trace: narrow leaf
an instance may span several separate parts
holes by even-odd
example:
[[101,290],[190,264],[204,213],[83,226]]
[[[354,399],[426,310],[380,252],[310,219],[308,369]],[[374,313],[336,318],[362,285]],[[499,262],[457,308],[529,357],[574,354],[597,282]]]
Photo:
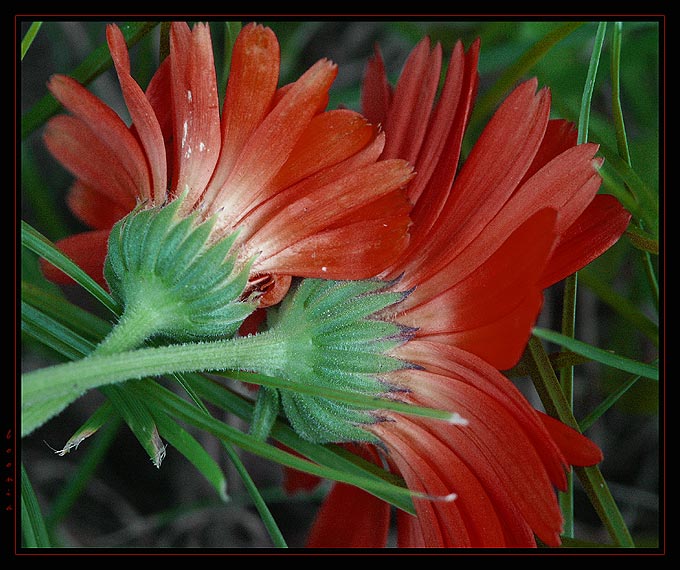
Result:
[[161,436],[171,445],[186,457],[215,489],[221,500],[225,502],[229,500],[227,493],[227,480],[221,468],[214,459],[195,438],[164,413],[156,408],[152,408],[151,413],[158,427]]
[[30,26],[21,42],[21,53],[20,57],[22,61],[38,32],[43,22],[33,22]]
[[659,372],[658,367],[647,364],[624,357],[593,346],[578,340],[570,338],[550,330],[538,327],[535,327],[532,332],[538,337],[565,347],[574,352],[611,367],[642,376],[649,379],[658,380],[659,376]]
[[51,546],[43,516],[36,496],[27,473],[23,464],[21,466],[21,515],[23,546],[30,548],[48,548]]
[[21,238],[22,246],[26,247],[45,259],[73,279],[116,315],[120,313],[121,308],[100,285],[71,260],[55,247],[56,246],[22,219],[21,226]]

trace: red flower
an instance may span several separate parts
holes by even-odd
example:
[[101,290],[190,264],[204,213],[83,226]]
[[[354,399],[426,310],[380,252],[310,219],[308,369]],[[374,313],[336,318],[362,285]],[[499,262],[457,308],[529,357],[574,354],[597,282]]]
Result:
[[[131,76],[129,59],[123,36],[116,26],[107,27],[107,40],[133,125],[129,129],[117,114],[70,77],[54,76],[48,86],[69,113],[50,120],[44,136],[48,149],[77,178],[67,197],[72,212],[94,230],[61,240],[58,246],[101,283],[108,235],[112,226],[138,204],[160,205],[186,192],[185,210],[199,210],[205,218],[217,213],[216,236],[239,230],[238,245],[244,262],[256,254],[250,286],[263,292],[262,305],[275,304],[286,292],[292,276],[356,280],[373,276],[393,262],[407,244],[410,206],[402,190],[412,173],[404,160],[379,160],[385,136],[359,114],[348,110],[324,111],[337,66],[326,60],[317,61],[297,82],[278,88],[280,59],[278,42],[271,29],[253,24],[245,26],[234,45],[230,76],[221,117],[209,27],[198,23],[191,31],[185,23],[172,23],[169,57],[161,64],[145,93]],[[63,281],[63,276],[52,267],[45,267],[50,278]]]
[[[371,60],[364,83],[363,104],[368,120],[382,124],[388,138],[382,158],[406,158],[415,165],[417,174],[406,190],[414,204],[410,245],[382,278],[401,276],[399,290],[415,289],[391,318],[417,329],[416,337],[395,351],[398,357],[422,367],[393,373],[388,380],[405,388],[408,402],[455,411],[467,421],[463,426],[386,412],[384,421],[365,427],[383,441],[389,466],[403,477],[409,488],[434,499],[414,499],[417,516],[398,514],[398,546],[535,547],[535,536],[548,545],[559,545],[562,519],[553,488],[566,486],[565,472],[572,465],[591,465],[601,461],[601,451],[587,438],[532,408],[512,383],[498,371],[512,367],[521,356],[543,302],[542,290],[582,267],[616,243],[631,218],[612,196],[596,195],[600,184],[596,144],[576,145],[576,134],[570,123],[549,120],[550,94],[545,88],[537,93],[535,79],[516,87],[496,113],[457,173],[462,139],[477,86],[478,41],[465,53],[460,42],[455,46],[441,96],[435,103],[442,58],[439,44],[432,51],[426,38],[412,51],[394,91],[389,87],[379,53]],[[385,547],[391,511],[385,503],[355,488],[337,483],[323,504],[309,538],[309,546]],[[359,512],[362,524],[345,524]]]

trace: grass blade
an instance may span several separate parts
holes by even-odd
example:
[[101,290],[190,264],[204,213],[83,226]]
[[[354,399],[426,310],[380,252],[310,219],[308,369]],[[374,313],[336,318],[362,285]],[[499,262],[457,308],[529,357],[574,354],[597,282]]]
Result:
[[[579,431],[578,424],[562,391],[553,369],[540,341],[533,335],[529,342],[528,348],[534,367],[531,376],[543,404],[547,412],[575,430]],[[634,543],[623,518],[597,466],[585,468],[575,468],[577,474],[589,497],[592,504],[617,545],[625,547],[634,547]]]
[[22,532],[22,546],[29,548],[48,548],[51,546],[45,523],[38,501],[23,464],[21,466],[21,510]]
[[577,353],[608,366],[647,378],[658,381],[659,377],[659,372],[658,367],[644,363],[622,356],[607,351],[547,329],[536,327],[533,330],[534,335],[547,341],[553,342],[570,350]]
[[22,246],[26,247],[45,259],[73,279],[113,313],[119,315],[121,308],[106,291],[78,266],[60,251],[46,238],[29,224],[22,220],[21,225],[21,240]]

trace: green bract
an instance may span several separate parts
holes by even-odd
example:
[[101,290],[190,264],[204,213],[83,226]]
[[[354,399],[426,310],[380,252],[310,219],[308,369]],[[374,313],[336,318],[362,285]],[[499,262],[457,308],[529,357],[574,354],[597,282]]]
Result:
[[233,336],[243,321],[255,309],[255,303],[240,299],[248,280],[250,263],[240,269],[235,268],[236,256],[229,254],[236,237],[235,233],[213,243],[209,240],[213,224],[212,219],[199,223],[196,211],[185,218],[177,215],[182,199],[178,199],[163,207],[134,211],[116,224],[110,234],[104,274],[113,295],[125,308],[121,323],[127,318],[145,315],[137,321],[151,320],[149,335],[162,334],[177,339]]
[[[390,283],[378,281],[330,281],[315,279],[304,279],[284,300],[278,309],[270,311],[269,322],[271,334],[285,335],[287,351],[283,359],[286,363],[277,371],[279,376],[296,383],[360,394],[376,398],[376,409],[380,409],[380,399],[394,389],[386,380],[387,374],[411,365],[388,355],[389,351],[412,337],[413,329],[379,319],[377,314],[387,307],[403,300],[407,293],[388,291]],[[374,423],[378,418],[375,412],[333,399],[291,390],[278,390],[278,399],[272,393],[272,387],[262,391],[257,408],[278,408],[279,403],[295,431],[303,438],[316,443],[355,441],[371,441],[375,438],[361,426]],[[271,418],[272,414],[261,409],[256,412],[256,418]],[[267,432],[256,424],[252,431],[259,434]]]

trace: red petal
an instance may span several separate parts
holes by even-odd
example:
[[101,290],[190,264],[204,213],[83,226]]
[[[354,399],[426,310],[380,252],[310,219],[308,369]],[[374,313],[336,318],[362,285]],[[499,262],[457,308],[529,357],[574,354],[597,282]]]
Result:
[[[449,409],[457,412],[469,422],[464,426],[450,426],[446,424],[418,419],[412,421],[421,425],[446,445],[449,455],[456,455],[483,485],[499,515],[506,519],[500,526],[514,526],[519,514],[542,540],[551,540],[551,544],[558,544],[562,521],[552,485],[541,455],[525,432],[521,423],[506,406],[505,402],[489,396],[480,388],[457,380],[453,377],[413,371],[412,380],[407,384],[412,390],[413,401],[421,405]],[[457,473],[452,479],[457,482],[459,477]],[[477,513],[481,510],[476,508],[469,511]]]
[[532,80],[520,85],[505,101],[491,120],[475,145],[456,180],[450,197],[437,221],[436,233],[422,243],[419,256],[412,258],[411,266],[406,268],[410,286],[420,283],[454,258],[483,230],[486,225],[501,209],[524,175],[533,160],[544,134],[549,114],[550,100],[548,92],[544,90],[535,95],[536,81]]
[[[425,544],[429,547],[464,547],[475,546],[502,547],[504,543],[502,528],[489,497],[475,475],[463,461],[436,437],[408,419],[397,416],[394,420],[377,424],[372,429],[388,447],[392,459],[404,478],[410,490],[436,498],[436,500],[413,499],[423,533]],[[457,494],[455,500],[444,500],[452,493]]]
[[543,413],[538,412],[539,417],[562,452],[570,465],[581,466],[592,466],[602,461],[603,455],[599,447],[586,437],[559,421]]
[[561,119],[549,120],[543,139],[532,164],[526,174],[522,183],[538,171],[546,164],[566,150],[577,145],[577,140],[578,132],[574,124],[568,121]]
[[344,225],[338,228],[318,232],[291,245],[256,266],[258,269],[299,276],[329,279],[366,279],[378,275],[402,253],[408,242],[408,229],[410,222],[408,215],[408,204],[402,195],[403,215],[375,220],[362,220]]
[[209,27],[204,24],[196,24],[189,34],[186,24],[174,22],[171,28],[170,54],[172,74],[171,86],[174,109],[175,177],[173,188],[175,194],[180,194],[188,190],[188,195],[185,202],[186,208],[191,208],[202,194],[213,173],[221,147],[219,107],[214,62]]
[[603,194],[597,196],[576,221],[561,235],[556,249],[551,256],[542,276],[541,287],[547,287],[561,280],[582,268],[595,259],[616,243],[628,226],[632,215],[612,196]]
[[251,23],[242,29],[234,45],[226,94],[224,103],[221,130],[223,143],[217,165],[204,199],[208,202],[212,201],[224,184],[249,138],[260,124],[271,109],[279,78],[279,44],[274,32],[270,29]]
[[352,111],[342,109],[323,113],[313,118],[293,149],[291,155],[271,183],[269,191],[274,192],[292,185],[312,174],[341,162],[359,152],[375,139],[377,133],[375,127],[366,121],[364,117]]
[[69,171],[85,185],[119,205],[123,209],[131,210],[136,202],[135,197],[139,196],[136,181],[130,177],[129,172],[119,157],[80,119],[66,115],[59,115],[49,120],[44,133],[44,141],[50,151]]
[[135,128],[143,147],[150,167],[152,183],[151,198],[158,203],[164,203],[167,187],[167,172],[165,146],[160,126],[152,107],[144,93],[130,74],[130,62],[124,38],[118,27],[110,24],[107,28],[107,38],[111,55],[117,72],[123,95]]
[[352,486],[336,483],[326,498],[320,509],[311,531],[306,546],[312,548],[382,548],[386,547],[390,516],[390,508],[389,504],[362,490]]
[[415,164],[427,127],[439,83],[442,57],[441,45],[437,44],[431,54],[429,38],[425,37],[411,52],[398,81],[386,119],[384,127],[388,136],[384,156],[388,158],[402,158]]
[[248,140],[227,181],[210,206],[209,213],[221,210],[219,225],[235,227],[239,219],[250,210],[267,199],[266,190],[269,183],[289,157],[300,136],[316,113],[320,99],[325,98],[337,71],[335,66],[326,60],[321,60],[306,72],[291,88],[277,105],[267,116]]
[[542,303],[542,294],[537,282],[553,245],[554,210],[543,210],[526,222],[508,238],[500,248],[463,280],[453,281],[453,286],[440,292],[428,284],[422,284],[401,305],[407,308],[397,316],[399,322],[418,328],[417,336],[424,337],[434,336],[437,341],[451,344],[483,357],[499,369],[507,369],[514,365],[523,351]]
[[[459,159],[462,141],[472,107],[477,79],[477,62],[479,50],[479,42],[475,42],[465,56],[462,45],[459,41],[453,50],[441,96],[435,108],[423,147],[417,158],[416,165],[417,176],[409,186],[409,196],[417,205],[413,220],[418,226],[418,231],[425,231],[429,226],[422,227],[420,209],[427,211],[432,209],[429,203],[433,200],[441,205],[433,209],[438,213],[449,194],[449,190],[453,182]],[[421,201],[420,198],[424,191],[426,194]]]
[[[56,242],[56,246],[82,269],[102,286],[107,287],[103,274],[103,268],[107,250],[109,230],[102,230],[77,234]],[[74,284],[73,280],[51,264],[41,260],[41,267],[46,277],[55,283],[64,284]]]
[[597,145],[588,143],[570,148],[545,165],[522,185],[508,202],[499,216],[509,225],[514,219],[517,225],[540,209],[547,207],[555,208],[559,214],[555,231],[560,235],[578,217],[593,199],[601,183],[601,179],[596,169],[598,162],[594,157],[598,149]]
[[169,157],[174,157],[173,112],[172,94],[171,85],[172,77],[170,57],[167,57],[161,64],[149,83],[145,94],[150,104],[159,123],[165,144],[166,152],[166,161],[167,177],[168,181],[172,179],[172,173],[173,165]]
[[566,482],[564,471],[565,460],[560,451],[533,409],[518,389],[510,381],[487,362],[476,356],[463,350],[437,343],[415,339],[399,348],[399,357],[407,361],[421,366],[434,373],[470,384],[497,401],[503,403],[514,419],[520,423],[524,432],[538,451],[553,483],[559,487]]
[[384,125],[388,110],[390,106],[392,98],[392,91],[391,87],[388,83],[383,60],[379,50],[376,45],[374,56],[369,59],[362,84],[361,105],[363,115],[372,123],[376,125]]
[[[248,247],[263,254],[256,267],[263,270],[275,262],[267,260],[304,240],[318,236],[324,243],[324,247],[338,247],[346,243],[320,237],[329,229],[336,229],[340,221],[344,227],[358,220],[372,219],[377,220],[392,213],[394,209],[385,211],[385,203],[379,200],[405,184],[410,176],[410,167],[402,161],[388,160],[369,165],[315,191],[311,197],[305,196],[289,204],[249,239]],[[386,231],[390,232],[399,227],[405,230],[403,210],[408,207],[403,197],[399,200],[399,195],[395,194],[396,203],[405,207],[399,207],[396,225],[386,220]],[[361,235],[356,235],[353,241],[355,246],[365,237],[368,241],[362,245],[369,249],[371,255],[377,253],[371,244],[384,238],[384,232],[375,240],[360,227]],[[313,260],[301,260],[306,266],[311,261],[318,271],[323,266]],[[338,238],[349,238],[340,230]],[[371,205],[370,210],[371,216],[367,216],[365,209]],[[385,263],[378,258],[377,264]],[[321,249],[318,255],[324,255]],[[282,265],[277,261],[277,268]],[[385,268],[383,264],[379,271]]]
[[70,189],[66,200],[70,209],[80,220],[93,229],[102,230],[110,230],[115,223],[129,213],[134,208],[134,201],[130,200],[128,207],[124,207],[112,200],[107,195],[76,181]]
[[132,135],[128,128],[118,115],[81,85],[74,80],[65,76],[57,75],[52,77],[48,85],[49,89],[62,104],[68,110],[81,120],[89,128],[92,135],[101,141],[99,146],[107,146],[107,152],[113,163],[115,156],[116,168],[124,168],[136,191],[131,195],[144,199],[150,198],[150,178],[146,159],[137,139]]

